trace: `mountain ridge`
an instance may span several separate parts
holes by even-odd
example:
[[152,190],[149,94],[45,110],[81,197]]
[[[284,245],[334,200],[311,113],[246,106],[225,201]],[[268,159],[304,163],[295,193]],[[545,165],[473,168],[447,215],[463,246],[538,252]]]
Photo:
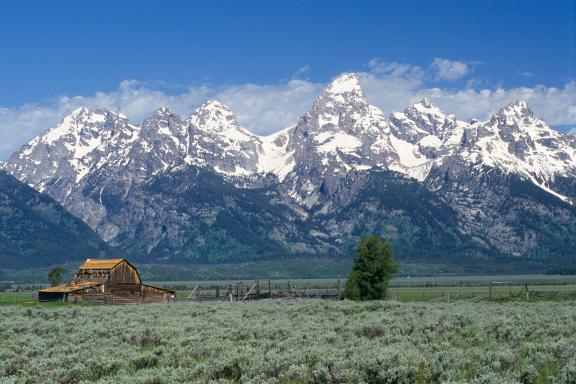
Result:
[[[240,124],[230,109],[214,99],[204,103],[184,119],[163,106],[137,126],[120,114],[105,110],[77,109],[58,126],[31,140],[12,156],[3,168],[24,182],[52,196],[75,215],[86,222],[106,241],[134,251],[143,259],[153,254],[158,261],[177,253],[185,243],[189,260],[214,260],[205,245],[217,232],[229,240],[229,258],[236,259],[232,244],[254,255],[263,253],[266,245],[247,246],[239,234],[256,240],[258,235],[278,249],[278,254],[323,256],[332,253],[347,253],[349,246],[339,249],[352,227],[355,234],[349,244],[364,231],[377,229],[383,237],[396,237],[400,254],[408,255],[445,236],[439,230],[454,234],[448,242],[452,253],[462,249],[477,259],[515,257],[515,247],[522,250],[520,255],[544,254],[547,246],[534,241],[541,236],[556,239],[547,229],[540,234],[532,227],[539,217],[562,234],[556,241],[570,242],[576,231],[569,223],[575,217],[572,205],[576,198],[576,138],[554,131],[532,113],[525,101],[510,102],[486,121],[465,122],[445,113],[425,99],[389,116],[367,102],[356,74],[346,73],[336,78],[315,100],[309,111],[288,128],[267,136],[254,135]],[[422,220],[439,205],[454,212],[452,223]],[[403,185],[396,177],[366,176],[373,173],[396,174],[413,181]],[[515,222],[502,214],[507,211],[509,216],[528,215],[531,220]],[[170,186],[162,189],[167,201],[152,187],[161,181]],[[215,201],[208,194],[226,191],[227,199]],[[427,196],[424,189],[432,193],[422,207],[413,195]],[[506,239],[495,239],[494,225],[508,234]],[[546,207],[556,207],[556,218],[545,213]],[[401,229],[387,218],[394,217],[405,224]],[[410,240],[397,232],[401,230],[414,234]],[[374,188],[373,183],[389,184],[389,188]],[[521,245],[524,236],[530,236],[529,246]],[[570,259],[567,249],[561,246],[565,261]],[[375,225],[376,221],[389,222],[387,227]],[[191,192],[194,188],[205,188],[204,193]],[[529,191],[518,198],[517,189]],[[546,196],[562,201],[559,206]],[[399,204],[405,198],[412,206]],[[249,192],[248,200],[237,200]],[[359,217],[372,218],[364,224]],[[260,204],[250,203],[250,199],[258,199]],[[198,201],[183,198],[194,195]],[[188,174],[191,180],[178,175]],[[384,196],[393,191],[394,197]]]
[[83,222],[72,215],[50,197],[27,186],[5,172],[0,170],[0,210],[2,214],[0,222],[0,268],[13,268],[49,266],[58,263],[78,262],[83,260],[87,257],[118,257],[120,252],[107,245]]

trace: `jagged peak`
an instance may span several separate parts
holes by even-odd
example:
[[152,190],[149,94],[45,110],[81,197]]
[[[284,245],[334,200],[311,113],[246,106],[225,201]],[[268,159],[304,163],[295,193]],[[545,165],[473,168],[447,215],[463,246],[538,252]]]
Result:
[[229,107],[219,101],[214,99],[211,99],[205,102],[197,108],[197,111],[210,111],[223,112],[227,114],[232,114],[232,112]]
[[341,107],[348,108],[362,104],[367,106],[366,100],[359,82],[358,75],[354,73],[344,73],[333,80],[314,101],[313,109],[322,109],[329,106],[331,108],[336,106]]
[[517,107],[525,109],[529,109],[527,101],[522,99],[519,99],[512,102],[508,103],[506,107]]
[[106,107],[102,107],[92,110],[86,107],[79,107],[74,110],[62,120],[62,123],[69,121],[82,121],[103,122],[103,118],[104,119],[111,117],[115,117],[127,119],[125,116],[117,112],[111,110]]
[[532,110],[530,109],[526,100],[521,100],[521,99],[509,103],[498,111],[497,115],[507,117],[513,116],[518,117],[529,116],[533,116]]
[[74,117],[91,114],[93,112],[86,107],[82,106],[83,107],[79,107],[73,110],[68,116]]
[[232,121],[236,122],[236,118],[235,115],[229,107],[217,100],[212,99],[205,102],[198,107],[189,118],[193,120],[198,118],[214,120],[219,121]]
[[440,109],[435,105],[426,97],[424,97],[419,101],[413,104],[409,107],[423,109]]
[[355,73],[344,73],[334,79],[325,89],[324,93],[336,94],[351,93],[357,93],[362,94],[362,88],[361,88],[358,75]]
[[182,120],[179,115],[175,113],[166,106],[163,106],[156,109],[153,114],[144,119],[142,126],[143,127],[150,125],[156,126],[161,122],[165,123],[170,120]]
[[[79,107],[71,112],[68,116],[64,117],[59,126],[59,127],[68,126],[77,126],[78,124],[89,123],[102,123],[106,120],[106,116],[111,112],[105,109],[97,109],[95,112],[85,107]],[[57,127],[53,129],[57,129]]]
[[208,132],[215,132],[231,138],[236,138],[240,137],[234,132],[240,132],[242,137],[247,136],[253,136],[239,124],[233,112],[225,105],[217,100],[208,100],[196,109],[189,119],[190,124],[203,131]]
[[94,115],[96,114],[100,115],[98,117],[102,116],[105,113],[97,113],[91,110],[86,107],[82,106],[75,109],[63,118],[58,126],[74,124],[77,122],[81,122],[91,120]]
[[415,105],[420,105],[424,108],[426,108],[428,109],[433,107],[432,103],[430,101],[427,97],[423,97],[419,102],[414,104]]
[[418,114],[421,115],[431,115],[444,118],[450,117],[427,98],[425,97],[418,102],[405,109],[404,113],[408,115]]
[[174,115],[175,113],[170,109],[166,106],[163,106],[159,107],[155,110],[154,115],[162,116],[167,115]]
[[217,100],[212,99],[205,102],[198,107],[193,113],[190,118],[190,119],[194,120],[198,119],[218,121],[222,122],[227,121],[231,121],[236,122],[236,118],[233,112],[225,105]]

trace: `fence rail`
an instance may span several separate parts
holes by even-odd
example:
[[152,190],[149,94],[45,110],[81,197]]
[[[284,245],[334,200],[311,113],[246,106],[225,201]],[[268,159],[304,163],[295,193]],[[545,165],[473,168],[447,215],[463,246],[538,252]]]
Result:
[[179,301],[240,301],[240,302],[253,300],[268,299],[331,299],[336,300],[340,299],[342,294],[339,281],[333,287],[317,288],[311,288],[307,286],[298,287],[289,283],[285,285],[274,284],[270,281],[262,284],[259,280],[249,284],[243,283],[231,284],[227,286],[211,285],[201,287],[197,285],[190,291],[185,291],[176,299]]

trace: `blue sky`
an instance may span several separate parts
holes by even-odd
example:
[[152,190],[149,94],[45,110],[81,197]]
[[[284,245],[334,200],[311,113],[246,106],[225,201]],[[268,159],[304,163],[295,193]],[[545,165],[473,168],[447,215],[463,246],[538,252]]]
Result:
[[[164,103],[185,114],[204,98],[218,96],[228,103],[248,128],[261,133],[276,130],[302,112],[325,83],[338,74],[348,71],[362,72],[368,98],[387,112],[425,94],[445,109],[465,118],[484,117],[495,109],[498,103],[524,95],[537,112],[562,131],[576,125],[574,94],[576,90],[576,1],[287,1],[16,1],[0,1],[0,134],[5,144],[0,147],[0,159],[42,129],[46,129],[79,103],[122,110],[137,121],[156,107],[155,103]],[[259,117],[268,107],[256,98],[279,99],[286,97],[286,103],[273,103],[280,108],[296,105],[293,110],[275,112],[267,119]],[[491,91],[490,101],[483,100],[482,91]],[[254,101],[250,106],[243,91]],[[134,107],[136,96],[141,109]],[[465,103],[479,104],[474,109]]]

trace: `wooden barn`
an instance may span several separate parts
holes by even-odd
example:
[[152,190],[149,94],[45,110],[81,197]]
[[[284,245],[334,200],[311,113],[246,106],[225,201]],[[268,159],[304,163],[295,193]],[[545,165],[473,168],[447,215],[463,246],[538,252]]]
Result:
[[148,303],[167,303],[175,300],[175,291],[143,284],[139,273],[136,268],[125,259],[87,259],[79,268],[72,282],[40,290],[37,295],[39,301],[97,302],[102,303],[133,304]]

